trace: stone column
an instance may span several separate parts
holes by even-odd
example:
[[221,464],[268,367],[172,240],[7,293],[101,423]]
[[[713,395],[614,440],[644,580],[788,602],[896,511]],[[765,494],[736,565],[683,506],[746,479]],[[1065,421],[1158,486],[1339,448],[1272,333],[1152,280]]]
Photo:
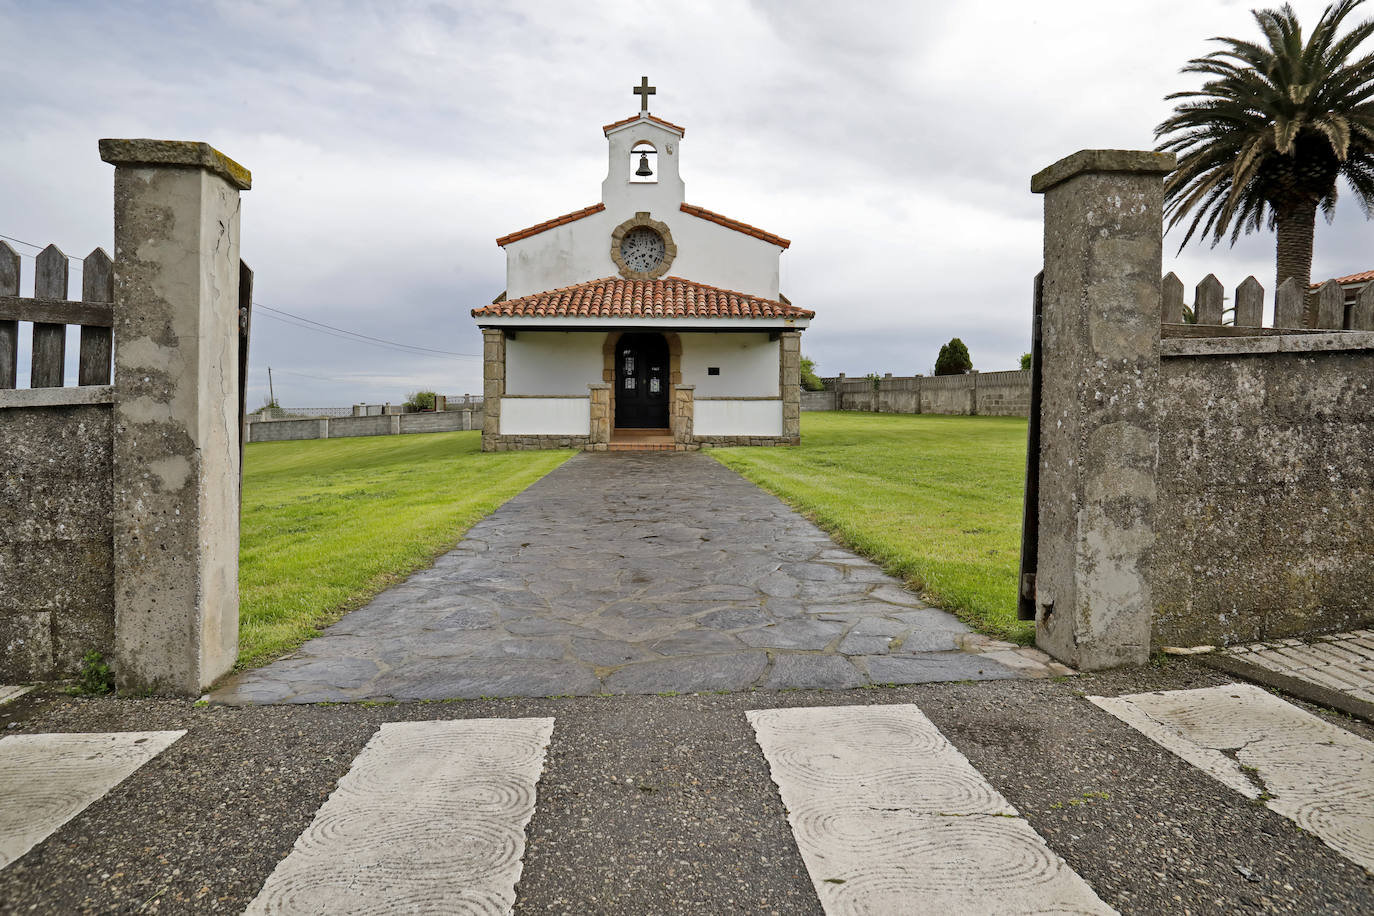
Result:
[[590,428],[589,445],[592,450],[601,451],[607,450],[611,433],[611,415],[610,406],[611,384],[602,382],[589,384],[590,398]]
[[232,667],[237,655],[240,431],[238,394],[239,194],[251,186],[250,172],[204,143],[145,140],[101,140],[101,158],[115,165],[113,530],[115,587],[115,671],[121,689],[197,694]]
[[790,330],[781,332],[780,339],[780,386],[782,398],[782,421],[783,437],[790,444],[800,444],[800,408],[801,400],[800,377],[800,331]]
[[483,329],[484,353],[484,416],[482,434],[482,451],[496,451],[500,430],[500,402],[504,395],[505,377],[505,333],[499,329]]
[[1032,177],[1031,190],[1045,195],[1040,472],[1038,510],[1039,548],[1035,589],[1037,645],[1065,663],[1086,671],[1146,662],[1150,648],[1152,605],[1149,560],[1154,538],[1158,428],[1156,408],[1160,353],[1163,178],[1175,165],[1174,155],[1144,151],[1084,150],[1067,157]]
[[694,442],[694,385],[676,384],[673,393],[671,424],[675,443],[680,446],[691,446]]

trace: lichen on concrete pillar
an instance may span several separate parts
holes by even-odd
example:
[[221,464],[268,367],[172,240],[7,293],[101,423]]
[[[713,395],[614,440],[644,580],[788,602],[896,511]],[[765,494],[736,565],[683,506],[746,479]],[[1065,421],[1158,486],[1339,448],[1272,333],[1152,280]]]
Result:
[[1160,351],[1163,177],[1175,167],[1174,155],[1147,151],[1083,150],[1034,175],[1031,190],[1045,195],[1041,429],[1036,596],[1036,638],[1038,646],[1069,665],[1086,670],[1143,663],[1149,655],[1152,611],[1149,565],[1155,507],[1158,424],[1156,409]]
[[120,688],[189,694],[198,693],[231,668],[237,656],[240,427],[238,394],[239,194],[251,186],[250,172],[204,143],[148,140],[101,140],[100,157],[115,166],[113,530],[115,585],[115,670]]

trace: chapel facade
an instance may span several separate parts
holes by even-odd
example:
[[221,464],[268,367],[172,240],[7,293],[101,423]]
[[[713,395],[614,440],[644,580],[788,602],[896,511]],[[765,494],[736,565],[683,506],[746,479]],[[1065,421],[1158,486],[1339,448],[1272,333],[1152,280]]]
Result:
[[484,336],[484,451],[556,447],[693,449],[713,445],[798,445],[800,404],[800,335],[815,313],[792,305],[780,292],[780,258],[789,240],[687,202],[679,166],[684,129],[649,113],[647,97],[655,92],[645,77],[636,89],[642,108],[635,116],[604,126],[610,162],[599,203],[497,238],[507,257],[507,290],[491,304],[471,311]]

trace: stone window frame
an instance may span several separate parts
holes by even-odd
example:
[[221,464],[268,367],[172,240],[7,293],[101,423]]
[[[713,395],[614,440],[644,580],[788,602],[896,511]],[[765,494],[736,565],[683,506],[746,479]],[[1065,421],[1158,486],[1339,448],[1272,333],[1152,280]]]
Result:
[[[617,267],[621,276],[630,280],[654,280],[666,274],[670,268],[677,254],[677,247],[668,226],[663,222],[652,219],[649,212],[641,211],[615,228],[611,235],[610,256]],[[665,250],[664,258],[656,267],[648,271],[637,271],[630,269],[623,259],[620,250],[621,243],[627,233],[634,228],[646,227],[656,232],[663,239]]]

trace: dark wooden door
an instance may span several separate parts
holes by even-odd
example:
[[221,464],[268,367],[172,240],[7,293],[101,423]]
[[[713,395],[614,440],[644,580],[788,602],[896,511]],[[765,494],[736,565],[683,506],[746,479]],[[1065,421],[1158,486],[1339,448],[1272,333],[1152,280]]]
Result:
[[661,334],[624,334],[618,341],[616,351],[615,424],[617,428],[669,428],[669,361],[666,341]]

